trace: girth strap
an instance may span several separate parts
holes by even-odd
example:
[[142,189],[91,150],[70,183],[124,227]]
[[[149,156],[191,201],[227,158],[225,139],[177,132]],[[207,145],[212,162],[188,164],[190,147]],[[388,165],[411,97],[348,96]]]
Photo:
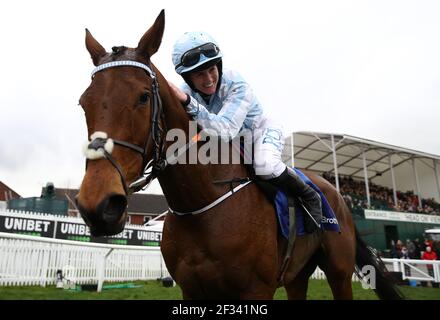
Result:
[[280,268],[279,275],[277,279],[277,280],[280,284],[283,280],[286,271],[290,261],[291,255],[293,251],[296,238],[296,212],[293,203],[291,207],[290,204],[288,208],[289,212],[289,235],[288,242],[284,259],[282,264]]

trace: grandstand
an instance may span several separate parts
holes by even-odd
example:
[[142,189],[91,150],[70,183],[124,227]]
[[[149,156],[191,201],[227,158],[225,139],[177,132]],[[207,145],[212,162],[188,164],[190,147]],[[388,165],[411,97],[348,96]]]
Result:
[[348,135],[341,134],[310,132],[294,132],[287,138],[283,155],[283,160],[286,164],[317,173],[321,175],[332,183],[342,194],[352,211],[355,222],[365,241],[375,248],[383,250],[389,247],[390,240],[423,238],[425,229],[440,226],[440,184],[439,180],[440,162],[440,156]]

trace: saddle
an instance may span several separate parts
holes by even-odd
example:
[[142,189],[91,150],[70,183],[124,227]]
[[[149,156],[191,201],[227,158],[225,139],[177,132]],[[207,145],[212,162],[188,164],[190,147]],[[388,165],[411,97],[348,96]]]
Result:
[[287,246],[284,259],[280,273],[279,280],[281,280],[285,270],[290,260],[290,256],[293,250],[296,236],[314,232],[333,231],[340,232],[339,224],[333,211],[324,195],[318,187],[306,176],[299,169],[294,169],[300,178],[311,187],[317,191],[321,197],[322,202],[323,218],[321,222],[321,228],[317,228],[315,223],[303,207],[301,199],[288,197],[284,192],[274,185],[256,176],[252,165],[246,165],[249,177],[241,178],[236,178],[231,180],[217,181],[215,183],[229,183],[232,191],[234,187],[234,183],[243,183],[250,180],[257,184],[260,189],[269,201],[274,204],[278,223],[278,228],[283,237],[287,240]]

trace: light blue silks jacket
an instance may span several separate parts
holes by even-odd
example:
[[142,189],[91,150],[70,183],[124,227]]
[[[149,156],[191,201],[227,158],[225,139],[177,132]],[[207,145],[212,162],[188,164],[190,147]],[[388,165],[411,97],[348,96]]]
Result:
[[264,117],[262,108],[253,91],[248,84],[237,72],[228,70],[223,72],[219,89],[210,98],[209,104],[206,103],[200,94],[190,88],[185,82],[181,89],[192,97],[190,103],[187,107],[187,111],[202,128],[218,136],[225,141],[233,140],[243,129],[254,130]]

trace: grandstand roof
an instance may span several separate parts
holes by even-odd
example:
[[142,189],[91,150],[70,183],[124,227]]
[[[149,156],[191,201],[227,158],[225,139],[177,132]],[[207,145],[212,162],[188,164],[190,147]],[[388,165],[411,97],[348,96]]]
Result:
[[[426,162],[430,167],[434,166],[432,161],[440,161],[440,155],[436,155],[361,138],[344,134],[309,132],[293,132],[293,141],[294,147],[293,154],[295,167],[301,168],[312,171],[332,173],[334,171],[332,145],[332,135],[333,137],[335,150],[337,155],[338,173],[350,177],[364,179],[364,172],[363,153],[365,150],[365,157],[368,176],[372,178],[379,176],[390,170],[390,155],[392,158],[392,163],[394,168],[405,162],[415,159],[419,159]],[[286,152],[283,156],[283,160],[287,163],[292,161],[292,141],[291,137],[286,137]]]

